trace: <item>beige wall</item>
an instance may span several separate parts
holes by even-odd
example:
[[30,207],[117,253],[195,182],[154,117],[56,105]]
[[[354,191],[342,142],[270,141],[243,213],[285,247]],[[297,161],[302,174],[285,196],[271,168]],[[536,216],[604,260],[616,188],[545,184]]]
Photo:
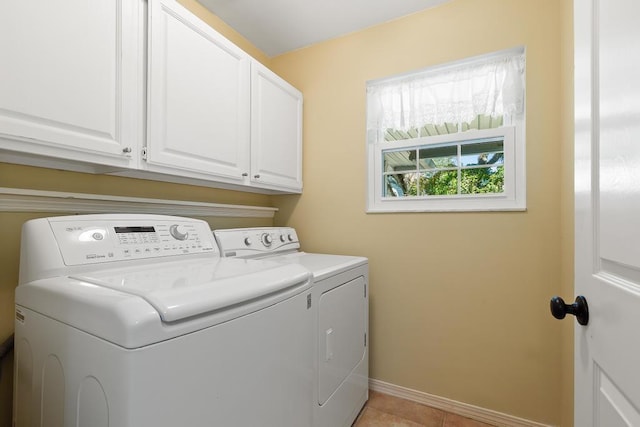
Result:
[[[270,206],[280,207],[276,222],[297,227],[308,251],[367,255],[371,263],[371,376],[377,379],[534,420],[572,427],[572,322],[556,323],[548,313],[549,296],[573,294],[572,112],[571,25],[572,0],[454,0],[449,4],[322,44],[270,59],[194,0],[178,0],[212,26],[303,91],[305,98],[304,135],[304,194],[300,196],[268,196],[140,180],[80,174],[0,163],[0,186]],[[364,143],[365,81],[517,45],[527,45],[527,121],[528,212],[522,213],[404,214],[365,214],[365,147]],[[0,328],[0,340],[13,330],[13,292],[17,279],[19,228],[26,219],[47,214],[1,213]],[[0,427],[10,427],[11,363],[5,363],[0,388]],[[254,225],[253,220],[211,219],[218,227]]]
[[[270,196],[192,186],[107,176],[85,174],[0,163],[0,187],[9,187],[31,189],[167,199],[262,206],[272,206]],[[0,258],[2,267],[0,271],[0,343],[13,332],[14,291],[18,278],[20,227],[28,219],[53,215],[45,213],[0,213]],[[181,3],[228,38],[264,64],[268,65],[270,59],[194,0],[181,0]],[[12,360],[6,360],[2,365],[2,377],[0,381],[0,427],[9,427],[11,423],[12,387]],[[202,218],[216,228],[258,226],[272,225],[273,221],[269,218]]]
[[[304,193],[300,196],[277,196],[273,200],[280,209],[275,222],[296,227],[307,250],[364,255],[370,258],[371,288],[371,377],[387,382],[533,420],[558,425],[561,421],[561,326],[549,316],[549,297],[561,291],[562,256],[568,251],[562,245],[566,220],[561,222],[561,195],[565,196],[563,136],[561,71],[562,3],[555,0],[456,0],[439,7],[272,59],[272,68],[304,92]],[[524,44],[527,49],[527,213],[499,213],[365,214],[365,81]]]

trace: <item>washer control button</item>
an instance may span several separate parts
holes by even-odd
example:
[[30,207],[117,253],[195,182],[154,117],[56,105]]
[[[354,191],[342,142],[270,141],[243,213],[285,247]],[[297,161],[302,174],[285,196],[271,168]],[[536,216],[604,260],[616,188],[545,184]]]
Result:
[[251,239],[249,238],[251,237],[247,237],[244,239],[244,243],[246,246],[250,246],[252,243]]
[[179,240],[183,241],[187,239],[189,235],[185,228],[184,227],[180,225],[175,224],[170,226],[170,230],[169,230],[172,237],[173,237],[177,240]]

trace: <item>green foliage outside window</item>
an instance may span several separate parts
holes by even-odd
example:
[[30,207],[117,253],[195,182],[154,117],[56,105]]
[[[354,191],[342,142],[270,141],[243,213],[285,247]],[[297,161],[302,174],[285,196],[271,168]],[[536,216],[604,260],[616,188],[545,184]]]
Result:
[[[408,179],[406,175],[403,184],[406,189],[405,196],[430,195],[454,195],[458,194],[458,172],[455,170],[444,170],[433,173],[427,173],[423,174],[417,179]],[[475,194],[500,193],[504,191],[504,167],[493,167],[491,168],[483,168],[465,169],[461,171],[460,194]]]

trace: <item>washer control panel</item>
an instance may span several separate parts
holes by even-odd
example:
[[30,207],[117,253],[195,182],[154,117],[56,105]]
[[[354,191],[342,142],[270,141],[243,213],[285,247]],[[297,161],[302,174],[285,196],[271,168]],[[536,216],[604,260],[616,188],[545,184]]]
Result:
[[298,250],[300,246],[296,230],[290,227],[262,227],[260,228],[246,228],[214,230],[213,233],[220,249],[221,255],[226,257],[235,256],[255,256],[253,257],[265,256],[269,254]]
[[204,221],[173,217],[167,220],[157,219],[102,220],[98,219],[84,220],[51,220],[50,226],[66,265],[75,265],[179,255],[216,252],[216,244],[211,235],[208,224]]

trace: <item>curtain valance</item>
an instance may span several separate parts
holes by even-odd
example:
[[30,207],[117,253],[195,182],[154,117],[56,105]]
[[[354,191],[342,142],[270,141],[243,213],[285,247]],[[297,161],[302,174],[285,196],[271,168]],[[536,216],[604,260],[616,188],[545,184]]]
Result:
[[407,130],[421,127],[427,124],[462,123],[471,121],[479,115],[496,116],[521,114],[524,110],[524,82],[525,60],[524,52],[510,55],[489,58],[465,64],[421,72],[367,85],[367,130],[383,131],[387,129]]

